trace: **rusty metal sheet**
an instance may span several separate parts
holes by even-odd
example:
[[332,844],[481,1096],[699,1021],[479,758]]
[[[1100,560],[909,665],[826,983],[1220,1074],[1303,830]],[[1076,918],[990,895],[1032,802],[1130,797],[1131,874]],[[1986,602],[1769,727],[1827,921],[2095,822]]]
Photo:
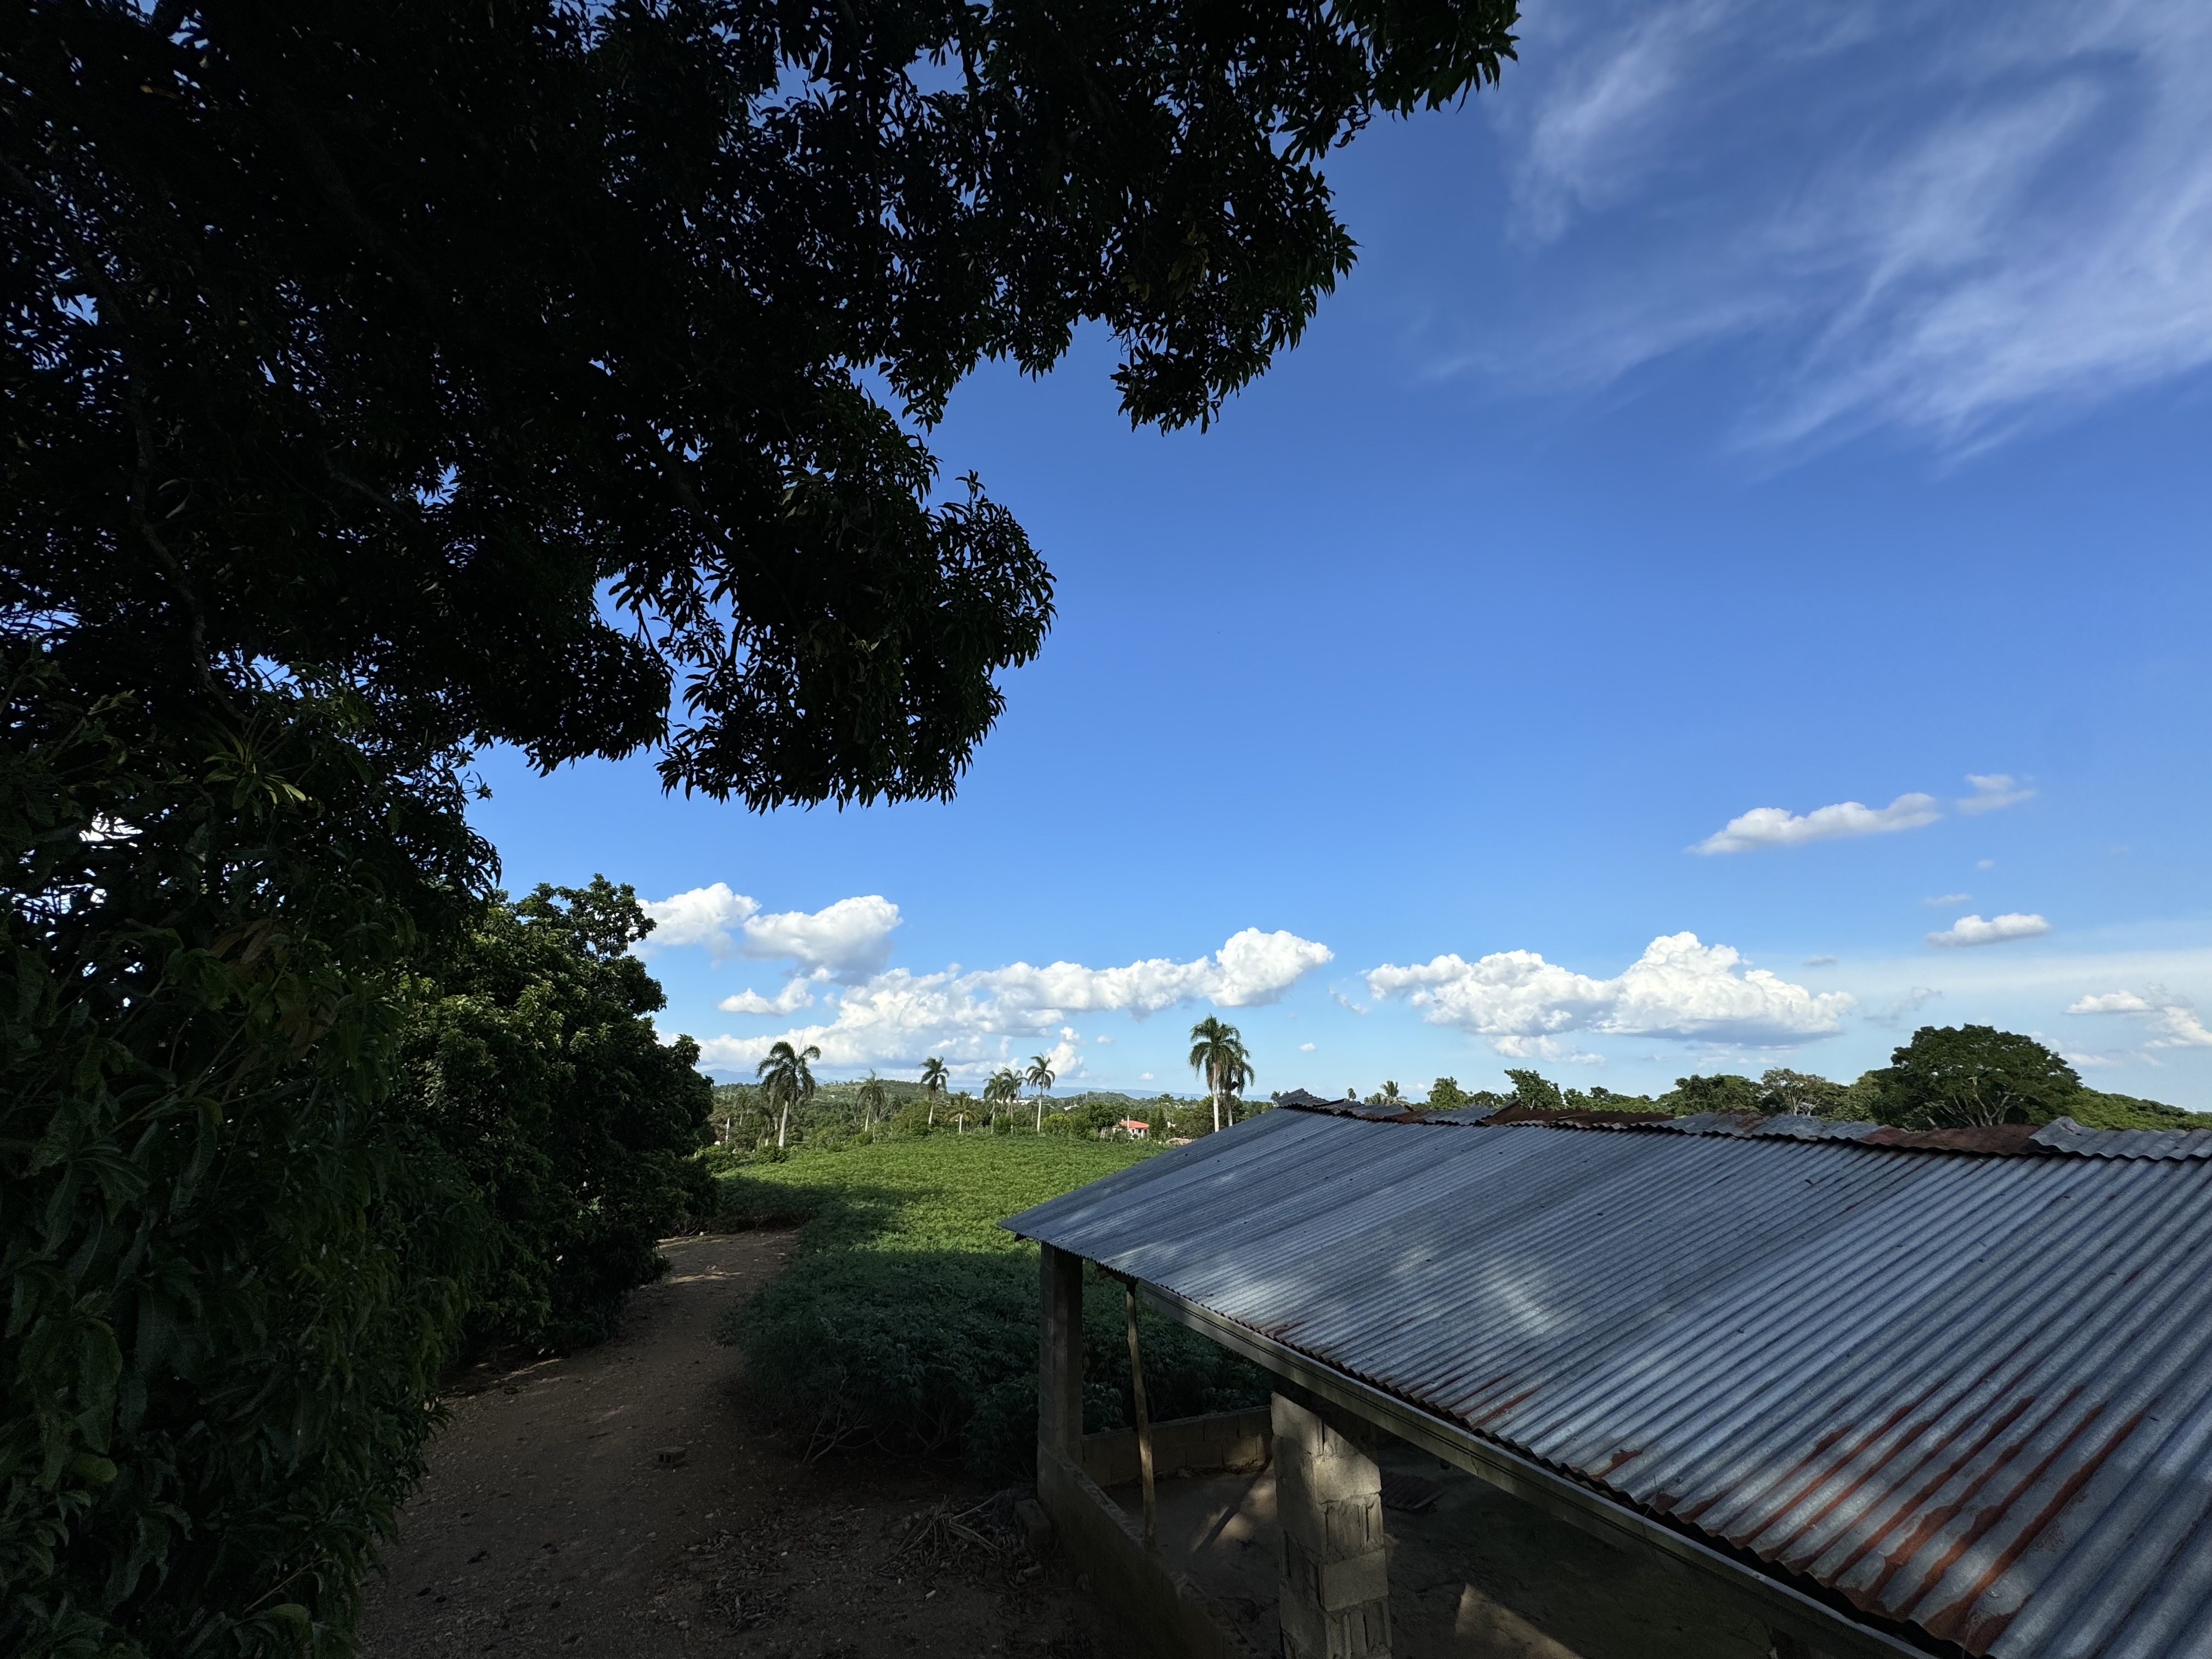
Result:
[[1413,1125],[1275,1110],[1012,1218],[1007,1226],[1136,1277],[1697,1534],[1826,1587],[1859,1608],[1994,1659],[2212,1659],[2212,1159],[2159,1142],[2090,1143],[2077,1126],[2003,1157],[1799,1135],[1802,1119],[1740,1133],[1595,1133],[1563,1124]]

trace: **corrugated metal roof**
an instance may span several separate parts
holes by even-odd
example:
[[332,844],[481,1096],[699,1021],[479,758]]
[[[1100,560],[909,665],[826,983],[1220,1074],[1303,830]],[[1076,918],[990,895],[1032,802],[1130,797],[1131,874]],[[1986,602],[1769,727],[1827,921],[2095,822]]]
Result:
[[1749,1134],[1370,1122],[1308,1111],[1273,1111],[1017,1216],[1005,1224],[1146,1282],[1638,1506],[1828,1587],[1860,1608],[2000,1659],[2143,1659],[2212,1653],[2212,1166],[2172,1136],[2051,1127],[2027,1156],[1956,1156],[1802,1135],[1802,1120]]

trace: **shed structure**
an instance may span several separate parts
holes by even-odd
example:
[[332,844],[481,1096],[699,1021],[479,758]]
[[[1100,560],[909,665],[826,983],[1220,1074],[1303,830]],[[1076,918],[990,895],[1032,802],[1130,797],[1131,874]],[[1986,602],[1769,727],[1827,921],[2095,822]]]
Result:
[[2071,1122],[1913,1133],[1867,1125],[1719,1115],[1660,1121],[1515,1111],[1395,1115],[1317,1101],[1270,1112],[1012,1218],[1004,1225],[1043,1246],[1039,1489],[1062,1531],[1121,1561],[1118,1584],[1164,1647],[1226,1653],[1195,1590],[1146,1560],[1141,1535],[1083,1473],[1079,1307],[1082,1263],[1094,1261],[1170,1316],[1264,1366],[1277,1378],[1273,1451],[1285,1515],[1286,1650],[1356,1658],[1389,1651],[1373,1608],[1387,1565],[1363,1441],[1377,1429],[1757,1605],[1783,1655],[1971,1654],[1996,1659],[2212,1659],[2212,1132],[2095,1132]]

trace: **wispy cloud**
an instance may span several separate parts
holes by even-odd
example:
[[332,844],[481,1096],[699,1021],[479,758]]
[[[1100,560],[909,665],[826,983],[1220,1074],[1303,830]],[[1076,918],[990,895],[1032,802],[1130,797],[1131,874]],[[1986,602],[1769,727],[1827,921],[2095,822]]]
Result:
[[2069,1014],[2121,1014],[2147,1016],[2148,1037],[2144,1046],[2150,1048],[2212,1047],[2212,1030],[2206,1027],[2190,998],[2169,992],[2162,986],[2150,985],[2140,992],[2130,990],[2086,995],[2068,1006]]
[[2031,798],[2037,793],[2032,788],[2022,787],[2012,775],[2001,774],[1970,775],[1966,779],[1975,792],[1972,796],[1958,799],[1954,804],[1961,813],[1972,815],[2003,808]]
[[1899,1029],[1917,1019],[1922,1006],[1942,997],[1942,991],[1929,987],[1914,985],[1905,994],[1887,1003],[1868,1010],[1863,1017],[1868,1023],[1888,1029]]
[[1469,962],[1453,953],[1410,966],[1382,965],[1366,975],[1370,992],[1379,999],[1402,995],[1429,1022],[1486,1036],[1499,1054],[1564,1058],[1574,1053],[1569,1034],[1577,1031],[1783,1047],[1835,1032],[1854,999],[1842,992],[1815,994],[1764,969],[1747,968],[1731,946],[1705,945],[1692,933],[1654,939],[1637,962],[1616,977],[1599,979],[1580,975],[1525,950],[1496,953]]
[[1522,63],[1508,90],[1487,106],[1506,141],[1516,229],[1544,281],[1539,313],[1511,337],[1537,343],[1517,358],[1483,360],[1518,380],[1598,382],[1705,341],[1756,344],[1765,365],[1765,391],[1744,418],[1747,444],[1788,447],[1891,424],[1956,452],[2212,364],[2212,10],[2197,0],[2119,0],[2095,8],[2025,0],[1998,13],[1829,0],[1765,8],[1741,0],[1559,0],[1528,18]]
[[1931,907],[1944,908],[1970,902],[1972,896],[1966,892],[1956,892],[1924,897],[1920,901],[1922,904]]
[[1931,946],[1949,947],[1984,945],[2045,934],[2051,931],[2050,922],[2039,914],[2005,913],[1986,920],[1976,914],[1960,917],[1949,929],[1927,933],[1925,942]]
[[1844,801],[1796,815],[1782,807],[1757,807],[1729,821],[1724,827],[1686,850],[1707,855],[1793,846],[1817,841],[1891,833],[1920,827],[1936,821],[1942,816],[1932,796],[1912,792],[1898,797],[1885,808],[1870,808],[1856,801]]

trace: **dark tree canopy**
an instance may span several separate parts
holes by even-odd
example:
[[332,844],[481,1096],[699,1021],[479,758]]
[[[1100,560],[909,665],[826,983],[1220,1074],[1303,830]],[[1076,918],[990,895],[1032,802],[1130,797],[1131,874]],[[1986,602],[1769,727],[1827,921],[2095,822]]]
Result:
[[2082,1091],[2079,1075],[2063,1058],[2030,1036],[1968,1024],[1956,1028],[1921,1027],[1909,1043],[1894,1050],[1891,1066],[1868,1074],[1876,1085],[1875,1114],[1881,1121],[1920,1128],[2047,1121],[2064,1112],[2069,1101]]
[[0,21],[6,401],[0,607],[57,643],[75,684],[143,693],[157,715],[204,714],[258,671],[344,683],[422,738],[517,743],[541,765],[660,745],[668,783],[769,805],[947,794],[1002,703],[994,674],[1035,655],[1052,617],[1051,578],[1017,523],[970,478],[947,498],[915,432],[984,357],[1042,372],[1088,319],[1115,333],[1122,404],[1135,422],[1201,423],[1291,343],[1353,258],[1318,164],[1376,113],[1437,106],[1494,77],[1512,50],[1513,0],[1346,0],[1322,6],[724,0],[340,0],[309,8],[258,0],[48,0]]

